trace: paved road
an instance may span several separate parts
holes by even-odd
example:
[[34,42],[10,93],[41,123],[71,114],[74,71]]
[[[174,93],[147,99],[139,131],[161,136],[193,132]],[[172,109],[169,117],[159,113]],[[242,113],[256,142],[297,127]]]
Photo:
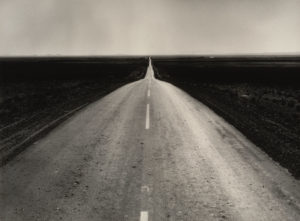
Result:
[[5,166],[0,169],[0,220],[10,221],[27,220],[79,220],[112,220],[116,221],[127,220],[155,221],[168,220],[300,220],[300,188],[299,181],[294,180],[285,170],[275,163],[235,129],[208,108],[179,89],[167,83],[154,79],[151,65],[150,65],[145,79],[126,85],[87,107],[68,120]]

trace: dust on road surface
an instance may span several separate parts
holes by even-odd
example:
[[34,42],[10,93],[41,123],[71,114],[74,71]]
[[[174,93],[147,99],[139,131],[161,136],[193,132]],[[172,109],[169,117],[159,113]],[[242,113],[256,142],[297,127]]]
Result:
[[151,62],[145,79],[124,86],[98,101],[90,105],[62,124],[45,137],[0,169],[0,220],[10,221],[27,220],[99,220],[148,220],[152,221],[171,220],[300,220],[300,183],[289,175],[287,171],[275,163],[234,128],[204,105],[173,85],[154,79]]

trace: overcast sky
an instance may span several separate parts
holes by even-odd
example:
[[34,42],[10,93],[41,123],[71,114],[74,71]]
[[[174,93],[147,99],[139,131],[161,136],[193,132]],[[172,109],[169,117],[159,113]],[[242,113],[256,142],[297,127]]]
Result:
[[134,55],[141,54],[145,55],[154,54],[237,54],[260,53],[300,53],[300,0],[0,0],[0,55],[106,55],[125,54]]

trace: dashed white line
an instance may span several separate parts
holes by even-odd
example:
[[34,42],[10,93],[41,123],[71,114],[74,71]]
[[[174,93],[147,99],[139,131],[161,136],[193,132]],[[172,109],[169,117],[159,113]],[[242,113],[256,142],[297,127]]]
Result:
[[150,119],[149,112],[150,106],[151,105],[147,104],[146,114],[146,118],[145,129],[149,129],[150,125]]
[[141,211],[140,216],[140,221],[148,221],[148,211]]
[[147,96],[150,97],[150,89],[148,89],[148,91]]
[[141,187],[141,192],[144,193],[146,192],[147,194],[150,190],[151,189],[147,186],[145,185]]

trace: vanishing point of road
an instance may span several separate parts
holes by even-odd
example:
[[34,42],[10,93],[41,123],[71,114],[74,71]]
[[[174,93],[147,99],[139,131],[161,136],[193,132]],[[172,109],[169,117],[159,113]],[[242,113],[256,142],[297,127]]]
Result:
[[189,221],[208,220],[300,220],[300,184],[290,174],[271,159],[237,130],[207,107],[178,88],[168,83],[157,80],[154,76],[151,61],[144,79],[125,85],[98,101],[91,104],[63,123],[0,169],[0,221],[64,220],[81,221],[97,220],[110,221],[145,221],[184,220]]

